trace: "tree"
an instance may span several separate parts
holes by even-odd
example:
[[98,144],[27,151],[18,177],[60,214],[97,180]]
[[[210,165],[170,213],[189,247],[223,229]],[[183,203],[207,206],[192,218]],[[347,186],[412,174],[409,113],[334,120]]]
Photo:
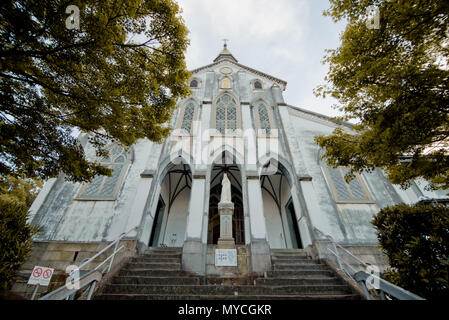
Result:
[[177,99],[188,94],[187,80],[190,74],[186,69],[184,54],[188,44],[187,30],[180,15],[180,10],[174,0],[109,0],[105,1],[81,0],[66,1],[4,0],[0,5],[0,175],[37,177],[44,179],[64,172],[70,181],[88,181],[97,174],[110,174],[111,170],[86,159],[83,150],[74,134],[81,131],[90,134],[89,142],[93,144],[98,156],[107,156],[106,143],[111,140],[117,141],[125,147],[134,144],[137,139],[144,138],[159,142],[170,133],[170,127],[165,124],[171,118]]
[[382,277],[395,284],[423,297],[430,299],[447,297],[449,290],[449,208],[442,205],[433,206],[426,204],[418,204],[411,206],[404,204],[400,204],[395,206],[384,208],[375,216],[372,222],[377,231],[379,243],[389,259],[389,263],[392,268],[383,274]]
[[22,179],[14,177],[2,177],[0,181],[0,291],[8,290],[11,283],[19,269],[31,252],[32,244],[31,237],[40,230],[38,228],[27,223],[27,214],[30,206],[42,185],[40,181],[29,179]]
[[[330,0],[331,6],[325,13],[336,21],[347,19],[348,23],[341,37],[340,48],[328,51],[323,62],[329,63],[330,67],[326,80],[330,83],[317,88],[316,94],[324,97],[329,94],[340,101],[339,110],[344,112],[344,120],[357,119],[352,132],[338,128],[329,136],[315,137],[316,142],[325,150],[324,156],[331,166],[348,166],[352,173],[376,168],[383,168],[392,182],[406,188],[412,179],[420,177],[430,181],[432,189],[449,189],[449,156],[448,152],[449,122],[449,73],[448,69],[449,49],[448,33],[449,27],[449,5],[448,1],[422,0],[375,0]],[[374,4],[379,10],[379,28],[369,28],[372,16],[367,15],[367,7]]]

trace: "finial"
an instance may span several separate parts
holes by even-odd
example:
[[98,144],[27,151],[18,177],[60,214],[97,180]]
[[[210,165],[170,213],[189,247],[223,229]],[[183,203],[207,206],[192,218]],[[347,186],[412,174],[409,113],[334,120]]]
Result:
[[227,48],[227,43],[226,42],[230,40],[228,39],[222,39],[224,42],[224,48]]

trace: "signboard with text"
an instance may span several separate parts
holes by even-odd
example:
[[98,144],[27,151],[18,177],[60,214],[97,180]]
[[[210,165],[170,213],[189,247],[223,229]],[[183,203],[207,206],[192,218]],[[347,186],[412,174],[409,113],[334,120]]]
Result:
[[45,267],[37,266],[35,266],[32,272],[28,281],[28,284],[33,285],[48,286],[49,284],[54,271],[54,269]]
[[233,266],[237,266],[237,250],[235,249],[216,249],[215,252],[215,266],[218,267]]

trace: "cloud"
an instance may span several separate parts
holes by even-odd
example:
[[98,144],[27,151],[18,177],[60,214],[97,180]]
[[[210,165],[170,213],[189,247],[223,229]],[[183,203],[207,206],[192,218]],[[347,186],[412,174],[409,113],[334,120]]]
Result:
[[[290,59],[297,58],[301,50],[301,46],[307,27],[308,6],[305,0],[288,1],[284,0],[277,1],[261,0],[230,0],[226,1],[196,0],[178,0],[179,5],[183,8],[183,16],[190,31],[191,46],[188,52],[188,62],[199,63],[198,57],[207,58],[202,63],[211,61],[214,57],[203,57],[202,53],[208,52],[212,45],[215,49],[215,55],[219,52],[224,37],[230,40],[229,47],[234,54],[236,49],[244,50],[249,53],[260,52],[273,58]],[[246,57],[239,54],[237,59]],[[287,52],[296,52],[294,56]]]
[[183,17],[190,32],[189,36],[191,43],[186,54],[187,67],[191,70],[211,63],[221,50],[223,46],[223,38],[229,39],[228,48],[238,60],[242,64],[287,81],[288,85],[284,97],[287,103],[326,114],[335,115],[336,111],[330,107],[336,101],[317,99],[313,93],[313,88],[323,83],[327,68],[321,64],[324,49],[337,47],[339,39],[338,34],[342,26],[337,26],[328,18],[322,16],[322,12],[329,5],[328,0],[177,0],[183,11]]

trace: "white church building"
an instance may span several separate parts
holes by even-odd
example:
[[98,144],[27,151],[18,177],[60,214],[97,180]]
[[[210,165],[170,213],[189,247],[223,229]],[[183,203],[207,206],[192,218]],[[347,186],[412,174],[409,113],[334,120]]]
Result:
[[[380,252],[375,231],[370,221],[381,208],[403,202],[414,203],[424,196],[435,198],[442,195],[425,190],[425,183],[417,181],[411,188],[404,190],[390,183],[381,170],[361,174],[347,184],[344,178],[346,168],[329,168],[321,158],[322,151],[314,141],[314,136],[331,134],[338,126],[351,132],[351,124],[334,121],[330,117],[288,104],[282,97],[288,82],[239,63],[225,46],[213,62],[192,71],[190,82],[191,96],[181,100],[170,124],[174,129],[169,137],[161,144],[142,139],[125,151],[120,145],[109,144],[110,157],[98,159],[85,134],[81,134],[79,138],[87,156],[113,169],[112,177],[97,176],[89,183],[75,183],[66,181],[63,174],[47,181],[32,206],[29,220],[43,230],[33,238],[36,244],[49,244],[68,249],[57,259],[71,262],[76,260],[70,248],[77,244],[106,244],[128,230],[127,239],[135,241],[137,253],[142,253],[149,247],[182,247],[182,269],[200,275],[214,274],[215,270],[209,258],[220,236],[220,217],[218,211],[223,177],[225,172],[231,184],[231,197],[234,208],[232,219],[232,234],[240,256],[244,257],[248,273],[259,274],[271,269],[270,253],[272,249],[291,248],[302,248],[318,256],[325,255],[323,247],[327,240],[319,231],[330,236],[356,254],[363,255],[372,263],[385,264]],[[83,250],[79,245],[76,255]]]

